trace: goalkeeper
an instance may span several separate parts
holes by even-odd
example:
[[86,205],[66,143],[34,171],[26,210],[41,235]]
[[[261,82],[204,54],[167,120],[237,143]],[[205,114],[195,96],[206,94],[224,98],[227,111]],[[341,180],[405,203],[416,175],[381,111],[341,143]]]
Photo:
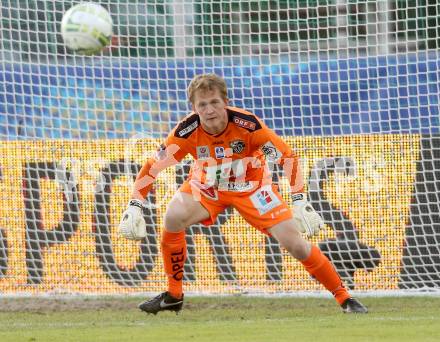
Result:
[[[217,216],[229,206],[234,207],[248,223],[263,233],[273,236],[293,257],[299,260],[310,274],[332,293],[345,313],[367,313],[367,308],[349,294],[331,263],[318,247],[305,240],[301,233],[305,233],[309,237],[318,233],[325,223],[307,200],[297,156],[287,144],[252,113],[228,105],[227,88],[224,80],[214,74],[203,74],[195,77],[189,85],[188,92],[193,111],[173,129],[154,157],[148,160],[137,175],[128,209],[123,213],[119,231],[125,238],[137,240],[146,237],[146,226],[142,212],[145,199],[158,173],[165,168],[181,161],[187,154],[191,154],[195,160],[188,178],[172,198],[165,213],[163,234],[161,243],[164,266],[168,281],[168,290],[138,306],[142,311],[155,314],[162,310],[181,311],[184,298],[182,286],[184,264],[186,259],[185,229],[194,224],[201,223],[209,225],[214,223]],[[282,164],[285,175],[289,178],[293,203],[292,211],[282,198],[277,188],[272,182],[267,162]]]

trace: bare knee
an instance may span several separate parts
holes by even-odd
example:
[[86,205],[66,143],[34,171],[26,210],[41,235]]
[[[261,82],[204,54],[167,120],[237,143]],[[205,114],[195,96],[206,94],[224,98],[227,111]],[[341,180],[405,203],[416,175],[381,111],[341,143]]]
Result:
[[209,212],[198,202],[193,199],[192,195],[184,193],[177,193],[170,202],[167,208],[165,215],[164,222],[166,230],[173,232],[178,232],[184,230],[191,225],[198,223],[210,217]]
[[178,232],[186,229],[188,225],[187,222],[188,221],[184,211],[174,208],[172,210],[168,209],[165,214],[164,220],[164,224],[167,231],[176,232]]
[[294,228],[294,224],[291,220],[287,220],[273,227],[270,231],[271,233],[284,248],[294,257],[299,260],[305,259],[309,256],[311,248],[311,244],[303,238],[301,234]]
[[306,241],[300,236],[299,238],[293,241],[290,241],[284,245],[283,246],[292,256],[299,260],[303,260],[307,258],[309,256],[310,252],[310,245],[311,244]]

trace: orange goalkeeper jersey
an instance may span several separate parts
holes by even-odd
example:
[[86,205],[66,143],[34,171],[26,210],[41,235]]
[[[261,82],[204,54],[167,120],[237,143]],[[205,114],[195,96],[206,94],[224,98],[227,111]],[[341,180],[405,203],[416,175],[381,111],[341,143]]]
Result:
[[227,106],[228,123],[223,133],[212,135],[204,131],[200,123],[199,114],[191,113],[178,123],[157,152],[154,158],[150,158],[145,164],[137,176],[131,198],[145,199],[158,173],[165,168],[179,162],[189,153],[195,160],[189,175],[191,182],[205,188],[215,187],[219,191],[242,192],[253,191],[264,182],[271,183],[271,177],[267,161],[282,164],[285,175],[289,178],[292,192],[303,192],[303,181],[298,161],[298,157],[286,143],[253,114],[242,109]]

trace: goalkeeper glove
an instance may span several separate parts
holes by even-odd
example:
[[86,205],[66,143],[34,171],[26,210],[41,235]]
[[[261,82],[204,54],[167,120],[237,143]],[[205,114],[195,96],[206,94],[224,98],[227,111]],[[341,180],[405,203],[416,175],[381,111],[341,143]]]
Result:
[[140,240],[146,237],[147,234],[146,229],[146,225],[145,221],[143,217],[143,206],[142,201],[136,199],[132,199],[129,203],[129,205],[122,215],[121,221],[119,225],[119,233],[124,237],[131,240]]
[[306,194],[302,193],[298,193],[296,194],[292,194],[293,206],[293,219],[295,223],[295,227],[299,232],[304,233],[309,237],[313,236],[319,233],[320,230],[324,228],[324,223],[320,215],[316,212],[312,206],[307,200]]

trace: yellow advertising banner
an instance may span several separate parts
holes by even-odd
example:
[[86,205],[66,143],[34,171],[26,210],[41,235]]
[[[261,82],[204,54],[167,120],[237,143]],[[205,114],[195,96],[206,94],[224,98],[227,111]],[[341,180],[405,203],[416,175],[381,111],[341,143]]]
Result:
[[[133,178],[150,154],[157,150],[158,140],[134,140],[66,141],[29,141],[3,142],[0,146],[0,227],[2,242],[0,289],[3,294],[30,293],[76,293],[99,294],[157,292],[164,290],[166,283],[160,252],[160,240],[164,212],[169,201],[181,182],[184,169],[171,167],[160,174],[150,198],[153,205],[148,214],[148,238],[141,242],[128,241],[117,235],[117,226],[128,201]],[[331,248],[331,243],[345,238],[356,239],[378,260],[353,262],[355,269],[344,276],[353,288],[361,290],[386,290],[397,289],[405,230],[419,153],[419,135],[363,135],[331,137],[285,137],[286,141],[298,152],[302,161],[304,177],[316,203],[322,202],[322,210],[328,226],[312,242]],[[193,227],[188,232],[189,259],[185,268],[186,273],[185,292],[207,293],[316,291],[322,289],[293,258],[274,241],[248,225],[236,212],[231,210],[212,227]],[[287,181],[280,178],[280,185],[287,199]],[[338,248],[342,266],[348,254]]]

